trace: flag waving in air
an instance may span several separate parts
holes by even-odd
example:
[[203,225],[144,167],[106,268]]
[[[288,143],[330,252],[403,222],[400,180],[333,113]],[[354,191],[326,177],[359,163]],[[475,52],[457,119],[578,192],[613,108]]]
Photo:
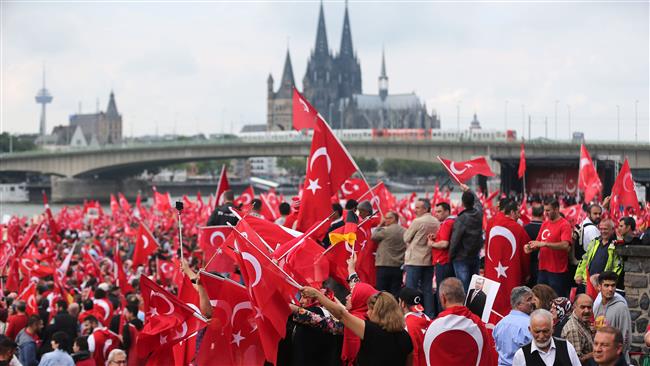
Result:
[[459,183],[463,183],[476,175],[493,176],[495,175],[490,168],[485,157],[476,158],[468,161],[456,162],[442,158],[438,156],[439,161],[440,161],[454,179]]
[[590,155],[587,149],[583,144],[581,146],[579,169],[578,186],[585,193],[585,202],[590,202],[602,189],[602,184],[596,170]]
[[292,99],[293,107],[293,128],[298,131],[302,129],[313,129],[316,125],[316,121],[318,117],[318,113],[316,109],[299,93],[295,87],[293,89],[293,101]]
[[520,179],[524,177],[526,169],[526,162],[524,145],[522,142],[521,147],[520,154],[520,158],[518,170],[518,178]]
[[640,209],[635,189],[635,185],[629,165],[627,158],[623,164],[612,189],[610,205],[610,213],[615,217],[619,217],[621,208],[632,207],[637,214],[640,213]]
[[155,252],[160,247],[156,240],[148,229],[146,228],[144,223],[140,222],[136,240],[134,252],[132,260],[134,268],[137,268],[137,266],[146,263],[149,256]]
[[345,148],[332,132],[330,128],[323,120],[318,118],[312,141],[310,154],[307,163],[307,168],[298,218],[298,225],[296,229],[304,232],[312,225],[326,217],[331,213],[331,199],[337,192],[341,186],[358,168]]
[[215,201],[215,206],[219,206],[223,204],[223,193],[228,190],[230,190],[229,182],[227,176],[227,168],[226,164],[223,164],[216,192]]

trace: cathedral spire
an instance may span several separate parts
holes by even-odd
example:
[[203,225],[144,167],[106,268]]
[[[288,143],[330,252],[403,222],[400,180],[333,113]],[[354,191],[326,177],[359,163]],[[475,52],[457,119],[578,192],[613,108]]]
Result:
[[323,5],[321,0],[318,21],[318,25],[317,32],[316,41],[314,49],[314,54],[319,55],[326,55],[329,53],[329,49],[324,16]]
[[345,9],[343,26],[341,42],[340,51],[339,50],[341,56],[349,57],[353,58],[354,55],[351,32],[348,10],[347,1],[345,3]]
[[381,70],[380,75],[378,79],[379,91],[380,99],[385,100],[388,94],[388,79],[386,71],[385,58],[385,54],[383,48],[382,49],[382,57]]
[[282,97],[292,96],[292,89],[295,84],[290,55],[289,49],[287,47],[287,51],[284,65],[283,72],[280,83],[280,87],[278,91],[278,95]]
[[117,109],[113,91],[111,90],[109,101],[106,112],[106,115],[111,116],[115,116],[115,117],[119,116]]

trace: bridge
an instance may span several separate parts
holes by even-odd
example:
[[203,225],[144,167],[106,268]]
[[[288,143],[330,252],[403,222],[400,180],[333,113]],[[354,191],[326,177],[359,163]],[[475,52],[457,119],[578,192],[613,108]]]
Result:
[[[291,141],[274,141],[244,142],[233,139],[213,140],[194,142],[178,142],[117,146],[92,149],[4,154],[0,155],[0,175],[21,172],[31,172],[73,178],[115,178],[133,176],[145,170],[173,164],[207,160],[273,156],[279,157],[308,156],[310,149],[311,141],[305,138]],[[342,142],[353,156],[403,159],[434,162],[437,154],[456,161],[467,160],[477,156],[498,157],[519,157],[520,142],[470,141],[431,141],[417,140],[413,141],[390,139],[375,139],[373,140],[348,140]],[[622,161],[627,157],[632,169],[650,169],[650,144],[595,142],[587,145],[593,158]],[[578,159],[580,149],[579,144],[566,142],[530,141],[525,144],[527,158],[545,158],[574,156]],[[497,162],[491,161],[495,172],[500,171]]]

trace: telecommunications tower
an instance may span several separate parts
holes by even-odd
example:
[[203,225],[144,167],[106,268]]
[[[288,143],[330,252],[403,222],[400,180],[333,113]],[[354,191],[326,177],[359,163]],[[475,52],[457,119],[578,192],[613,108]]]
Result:
[[45,67],[43,67],[43,84],[42,89],[39,90],[35,98],[36,102],[42,106],[40,119],[39,132],[40,136],[46,136],[46,105],[52,101],[53,97],[46,88],[45,81]]

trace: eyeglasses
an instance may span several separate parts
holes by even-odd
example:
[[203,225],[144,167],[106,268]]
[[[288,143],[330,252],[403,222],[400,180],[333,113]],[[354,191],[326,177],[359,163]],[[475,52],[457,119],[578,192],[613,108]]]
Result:
[[114,361],[109,361],[109,364],[124,365],[128,364],[127,363],[127,360],[116,360]]

